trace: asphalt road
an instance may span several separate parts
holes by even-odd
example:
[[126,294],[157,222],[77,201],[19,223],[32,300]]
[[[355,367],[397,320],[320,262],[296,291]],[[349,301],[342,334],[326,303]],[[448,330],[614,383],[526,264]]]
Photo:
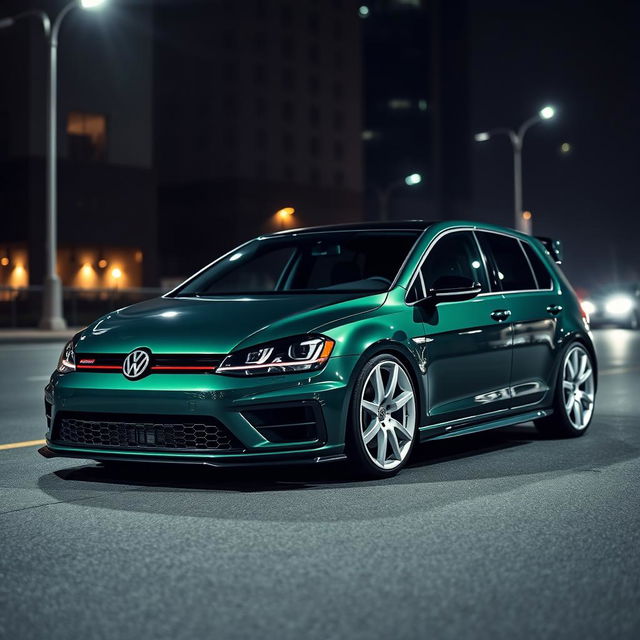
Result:
[[[0,450],[0,637],[5,638],[271,638],[640,638],[640,332],[609,329],[596,332],[601,372],[595,420],[585,438],[558,441],[540,439],[530,424],[421,446],[410,468],[391,481],[354,482],[342,467],[239,471],[152,467],[112,475],[94,462],[41,459],[34,446]],[[42,389],[62,344],[0,345],[0,444],[43,438]]]

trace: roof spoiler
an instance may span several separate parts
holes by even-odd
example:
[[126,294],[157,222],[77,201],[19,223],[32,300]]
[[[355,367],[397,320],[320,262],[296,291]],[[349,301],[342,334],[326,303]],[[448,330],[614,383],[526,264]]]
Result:
[[557,264],[561,264],[563,260],[563,253],[562,242],[548,237],[544,237],[536,236],[536,239],[540,241],[544,246]]

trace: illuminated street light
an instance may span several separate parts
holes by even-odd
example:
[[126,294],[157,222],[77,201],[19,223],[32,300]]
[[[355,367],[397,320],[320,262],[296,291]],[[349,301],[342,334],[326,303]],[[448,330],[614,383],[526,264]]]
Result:
[[420,184],[422,181],[422,176],[418,173],[413,173],[391,183],[385,189],[378,188],[376,189],[378,197],[379,207],[379,216],[380,220],[387,220],[389,216],[388,215],[389,204],[392,193],[398,188],[405,186],[411,187]]
[[295,207],[284,207],[276,212],[276,217],[280,219],[282,229],[286,228],[287,220],[291,218],[295,213]]
[[27,17],[35,17],[41,20],[49,51],[49,71],[47,97],[47,140],[46,163],[46,194],[47,208],[45,230],[46,239],[45,244],[45,274],[43,292],[43,307],[40,328],[50,330],[59,330],[67,327],[63,316],[62,287],[56,268],[57,238],[57,70],[57,60],[58,38],[61,24],[65,16],[74,8],[95,9],[104,4],[107,0],[73,0],[60,11],[52,22],[48,14],[41,10],[27,10],[12,17],[0,19],[0,29],[13,26],[17,20]]
[[411,186],[418,184],[422,181],[422,176],[418,173],[414,173],[409,175],[405,178],[405,181],[406,185]]
[[546,106],[539,111],[539,114],[542,119],[550,119],[554,117],[555,113],[555,109],[551,106]]
[[363,5],[361,6],[360,6],[358,11],[360,16],[360,17],[365,18],[369,16],[370,11],[368,7],[369,6]]
[[530,127],[542,121],[552,119],[555,115],[555,111],[554,107],[547,105],[541,109],[537,114],[524,122],[517,131],[507,128],[498,128],[488,131],[480,132],[474,135],[475,142],[484,142],[489,140],[495,135],[507,135],[512,143],[514,163],[514,212],[515,228],[520,231],[531,234],[531,217],[525,217],[523,213],[522,178],[522,152],[524,137]]

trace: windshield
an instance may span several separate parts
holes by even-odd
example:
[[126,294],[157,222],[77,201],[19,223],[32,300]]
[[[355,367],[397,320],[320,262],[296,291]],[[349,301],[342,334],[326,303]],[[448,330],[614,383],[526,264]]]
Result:
[[173,294],[179,296],[207,296],[275,293],[279,292],[312,293],[320,291],[363,292],[387,291],[422,230],[324,232],[259,238],[239,248],[198,275]]

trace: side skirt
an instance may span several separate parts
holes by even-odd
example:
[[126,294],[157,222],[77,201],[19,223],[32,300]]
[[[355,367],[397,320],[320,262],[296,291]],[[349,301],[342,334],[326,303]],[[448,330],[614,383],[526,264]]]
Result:
[[538,410],[504,416],[500,418],[484,422],[455,427],[444,423],[440,425],[431,425],[420,428],[420,442],[424,442],[428,440],[437,440],[450,438],[468,434],[510,426],[544,417],[553,413],[552,409]]

